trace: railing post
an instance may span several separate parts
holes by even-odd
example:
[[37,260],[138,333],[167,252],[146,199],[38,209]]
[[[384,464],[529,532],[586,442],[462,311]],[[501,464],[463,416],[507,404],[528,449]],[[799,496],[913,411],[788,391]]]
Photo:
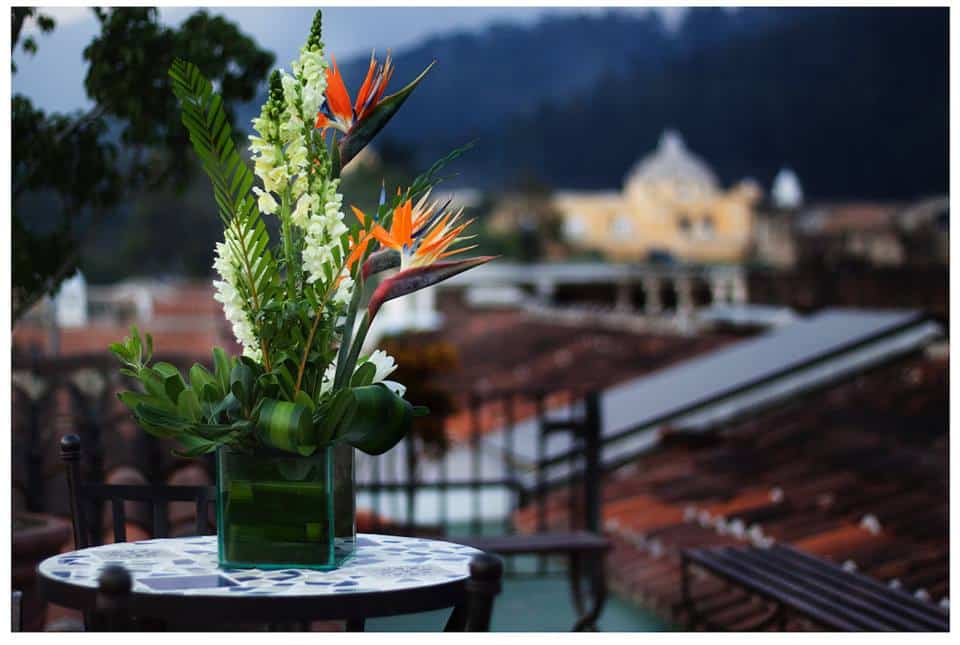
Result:
[[406,473],[406,521],[407,527],[412,535],[416,522],[415,503],[417,488],[417,455],[415,439],[415,435],[412,433],[406,437],[405,445],[406,451],[405,457]]
[[89,546],[82,517],[84,511],[79,489],[79,476],[78,472],[81,449],[81,442],[79,436],[70,434],[63,437],[60,442],[60,451],[61,459],[65,463],[71,512],[75,548],[80,549]]
[[[536,511],[536,532],[543,532],[547,530],[546,495],[546,477],[544,464],[546,453],[546,410],[545,393],[539,391],[536,396],[536,411],[538,428],[537,432],[535,485]],[[537,572],[542,575],[546,573],[547,565],[546,557],[542,554],[538,556]]]
[[595,391],[587,394],[585,398],[585,413],[583,425],[583,443],[585,463],[584,470],[584,521],[586,530],[597,533],[601,532],[601,505],[602,487],[600,462],[602,421],[600,407],[599,393]]
[[45,495],[45,481],[43,470],[42,438],[40,432],[40,404],[27,395],[29,415],[28,428],[27,470],[26,477],[26,508],[32,512],[40,512],[53,510],[44,507]]

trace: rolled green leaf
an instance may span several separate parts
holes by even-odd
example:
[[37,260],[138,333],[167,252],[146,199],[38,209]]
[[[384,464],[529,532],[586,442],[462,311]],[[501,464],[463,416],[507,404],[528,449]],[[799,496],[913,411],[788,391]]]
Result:
[[342,429],[341,439],[365,453],[373,455],[383,454],[396,445],[412,429],[413,409],[411,404],[397,395],[387,387],[380,383],[351,389],[356,405],[352,418]]
[[268,399],[262,402],[257,422],[258,437],[265,445],[285,451],[308,456],[318,448],[317,434],[313,423],[310,408],[291,402]]

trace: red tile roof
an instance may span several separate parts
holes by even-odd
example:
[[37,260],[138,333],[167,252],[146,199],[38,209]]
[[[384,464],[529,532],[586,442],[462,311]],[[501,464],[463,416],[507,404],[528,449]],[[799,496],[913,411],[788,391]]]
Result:
[[[680,598],[680,553],[683,548],[728,544],[783,542],[939,602],[949,596],[948,557],[947,361],[921,357],[883,369],[711,435],[694,437],[670,436],[655,450],[607,477],[604,487],[604,523],[615,545],[607,565],[613,587],[676,622],[685,620],[676,605]],[[704,577],[694,582],[694,594],[706,598],[713,594],[711,621],[730,629],[745,628],[762,620],[769,608]],[[567,522],[567,501],[560,493],[551,499],[550,522],[557,527]],[[524,509],[514,518],[521,530],[533,530],[535,510]],[[796,620],[791,628],[817,627]]]

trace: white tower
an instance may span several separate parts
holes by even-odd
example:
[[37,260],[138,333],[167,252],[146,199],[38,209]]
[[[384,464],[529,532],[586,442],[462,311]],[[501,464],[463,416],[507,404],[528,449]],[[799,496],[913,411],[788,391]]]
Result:
[[75,275],[62,283],[54,299],[56,323],[59,327],[84,327],[87,323],[87,291],[85,279],[82,273],[78,271]]
[[803,204],[803,191],[799,180],[796,174],[790,168],[782,168],[778,173],[774,179],[771,191],[771,195],[774,206],[779,209],[788,210],[798,210]]

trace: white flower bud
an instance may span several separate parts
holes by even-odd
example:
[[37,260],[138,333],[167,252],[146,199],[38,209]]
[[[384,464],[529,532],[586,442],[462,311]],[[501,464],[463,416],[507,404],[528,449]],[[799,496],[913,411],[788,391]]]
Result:
[[264,191],[258,187],[254,187],[253,190],[258,196],[258,205],[261,212],[265,214],[275,214],[279,207],[276,201],[270,192]]

